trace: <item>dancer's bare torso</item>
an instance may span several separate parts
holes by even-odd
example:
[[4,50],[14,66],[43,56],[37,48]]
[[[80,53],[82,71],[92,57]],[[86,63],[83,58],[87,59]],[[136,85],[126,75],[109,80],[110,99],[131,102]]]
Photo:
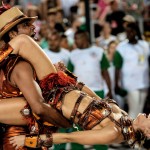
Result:
[[[64,116],[69,119],[71,115],[73,109],[77,100],[77,99],[79,96],[81,92],[79,91],[73,91],[69,93],[65,96],[65,97],[63,101],[62,110]],[[82,114],[84,111],[93,100],[90,96],[87,96],[83,98],[78,108],[78,111]],[[116,111],[110,114],[115,120],[119,120],[122,115],[120,110],[119,107],[114,104],[110,104],[112,108],[113,111]],[[92,128],[95,129],[100,129],[108,125],[113,124],[115,124],[108,118],[106,118],[99,123],[99,124]],[[78,122],[78,118],[75,118],[75,123]]]

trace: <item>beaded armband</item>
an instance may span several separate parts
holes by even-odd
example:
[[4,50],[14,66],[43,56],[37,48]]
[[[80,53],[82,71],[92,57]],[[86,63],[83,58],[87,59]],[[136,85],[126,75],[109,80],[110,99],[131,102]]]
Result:
[[144,134],[141,130],[137,130],[135,131],[132,125],[133,121],[126,116],[127,117],[121,117],[120,122],[120,124],[123,136],[124,136],[124,138],[127,142],[131,148],[136,148],[136,149],[141,147],[143,145],[144,141],[146,138]]

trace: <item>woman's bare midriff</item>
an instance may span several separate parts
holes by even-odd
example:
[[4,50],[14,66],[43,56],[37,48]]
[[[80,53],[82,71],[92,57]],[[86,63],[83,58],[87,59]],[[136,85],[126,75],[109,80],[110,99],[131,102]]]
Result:
[[[76,90],[72,91],[67,94],[66,95],[63,101],[62,108],[63,115],[68,119],[70,119],[71,114],[77,100],[80,95],[81,92]],[[82,100],[79,106],[78,111],[82,114],[84,111],[92,101],[93,99],[91,97],[87,96],[85,96]],[[99,123],[99,124],[92,128],[95,129],[99,129],[103,128],[108,125],[113,124],[111,125],[115,125],[116,124],[109,119],[110,118],[106,118]],[[116,121],[120,119],[121,115],[122,116],[120,112],[113,112],[109,115],[112,116]],[[79,119],[75,118],[75,122],[78,122],[78,120]]]

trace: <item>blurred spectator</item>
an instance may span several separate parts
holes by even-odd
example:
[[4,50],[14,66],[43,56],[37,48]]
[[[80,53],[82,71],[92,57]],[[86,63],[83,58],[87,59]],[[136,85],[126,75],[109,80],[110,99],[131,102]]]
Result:
[[70,55],[69,50],[65,49],[61,47],[60,46],[61,41],[61,37],[59,33],[56,31],[54,31],[48,35],[48,43],[49,47],[44,49],[44,50],[47,55],[52,61],[53,63],[57,63],[57,62],[61,61],[67,66],[69,61],[69,57]]
[[85,1],[83,0],[79,0],[77,7],[78,5],[78,11],[77,9],[78,15],[78,16],[83,17],[81,16],[85,16]]
[[78,5],[77,4],[79,0],[61,0],[62,6],[64,12],[64,16],[68,18],[71,14],[71,10],[70,12],[72,6]]
[[39,44],[42,49],[50,48],[49,47],[47,39],[50,32],[48,25],[46,21],[42,21],[41,24],[40,33],[39,31],[40,37],[40,39]]
[[107,51],[106,54],[107,58],[109,62],[110,66],[108,69],[109,74],[111,81],[112,93],[113,99],[115,99],[120,107],[123,108],[124,108],[124,99],[118,95],[115,94],[115,89],[114,91],[115,87],[115,67],[113,63],[114,57],[115,51],[116,53],[116,48],[118,44],[118,42],[113,40],[114,41],[111,41],[108,45]]
[[122,23],[122,20],[125,15],[125,12],[124,11],[119,9],[118,4],[118,0],[114,0],[110,2],[111,12],[112,13],[107,14],[106,19],[106,21],[110,22],[112,30],[112,34],[114,35],[118,35],[116,34],[123,32],[124,30]]
[[61,8],[55,8],[57,7],[53,8],[50,8],[48,11],[47,20],[49,27],[50,31],[52,32],[56,30],[61,33],[64,33],[65,31],[65,25],[63,21],[63,12]]
[[57,8],[55,7],[56,8],[51,8],[48,10],[47,19],[48,25],[51,32],[53,32],[55,29],[56,22],[56,18]]
[[122,1],[123,5],[122,3],[123,6],[123,10],[128,14],[133,16],[136,20],[137,21],[139,21],[139,17],[140,18],[143,16],[141,15],[144,8],[144,1],[142,0],[124,0]]
[[62,5],[61,0],[42,0],[41,5],[41,9],[43,16],[42,15],[43,19],[47,19],[47,16],[49,9],[54,8],[62,8]]
[[10,6],[19,5],[19,0],[1,0],[0,2],[4,1],[2,2],[5,3],[12,5]]
[[[21,5],[25,8],[26,8],[31,5],[34,5],[39,6],[41,2],[41,0],[18,0],[19,4]],[[13,0],[15,1],[17,0]]]
[[116,40],[116,36],[112,35],[111,34],[111,30],[110,23],[106,22],[103,24],[103,25],[102,29],[100,33],[100,35],[96,40],[97,45],[101,47],[105,50],[107,50],[108,46],[108,45],[110,42],[111,41]]
[[[132,118],[136,117],[138,113],[142,112],[147,94],[149,85],[149,68],[148,64],[149,50],[149,46],[147,42],[143,40],[142,40],[141,36],[140,31],[137,24],[133,23],[131,23],[127,25],[126,30],[127,38],[128,40],[122,42],[118,45],[117,50],[115,54],[114,60],[114,64],[116,68],[115,79],[116,79],[115,86],[115,91],[117,94],[121,93],[125,95],[126,94],[123,90],[124,88],[127,92],[127,99],[129,110],[129,114]],[[119,86],[119,81],[121,81],[121,83]]]
[[[111,92],[111,88],[109,75],[107,70],[109,66],[109,63],[104,53],[102,48],[95,46],[90,45],[89,40],[89,36],[88,32],[80,30],[77,30],[75,34],[75,43],[77,47],[77,49],[76,49],[71,52],[70,61],[68,68],[76,75],[78,76],[78,80],[83,82],[94,91],[95,91],[97,95],[98,95],[102,98],[104,98],[104,89],[103,84],[104,80],[105,80],[109,89],[108,96],[112,97]],[[95,150],[101,150],[99,149],[107,150],[107,146],[103,145],[94,145]]]
[[70,51],[72,50],[72,47],[69,46],[68,40],[66,35],[62,34],[61,37],[60,47],[64,48]]
[[74,35],[77,30],[81,25],[81,23],[79,19],[77,18],[78,19],[74,19],[71,25],[71,27],[66,30],[64,34],[66,35],[69,43],[69,46],[73,47],[74,45]]
[[84,0],[80,0],[78,3],[77,8],[77,16],[75,17],[79,17],[78,18],[82,24],[85,24],[86,20],[85,14],[86,16],[85,9],[85,1]]
[[144,32],[144,36],[145,40],[149,42],[150,44],[150,2],[149,0],[149,5],[146,5],[143,11],[143,20]]
[[63,34],[65,31],[66,27],[64,21],[65,20],[64,17],[63,9],[61,8],[57,8],[56,13],[56,20],[55,29],[59,32]]
[[56,8],[56,22],[59,23],[63,23],[64,13],[62,8]]
[[103,25],[104,21],[105,23],[106,15],[110,13],[111,13],[110,2],[113,0],[98,0],[98,4],[99,18],[99,24],[102,25]]
[[134,17],[130,15],[125,15],[123,18],[123,25],[124,31],[121,33],[117,34],[117,38],[119,42],[120,40],[120,42],[125,40],[126,38],[126,34],[125,30],[126,26],[130,23],[136,23],[136,21]]

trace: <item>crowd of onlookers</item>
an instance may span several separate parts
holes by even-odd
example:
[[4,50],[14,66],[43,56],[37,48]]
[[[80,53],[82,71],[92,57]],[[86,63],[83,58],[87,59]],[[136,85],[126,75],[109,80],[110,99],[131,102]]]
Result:
[[[118,102],[119,106],[127,111],[131,117],[135,118],[139,112],[144,112],[148,113],[150,112],[149,86],[149,67],[150,45],[149,46],[150,38],[150,0],[89,0],[89,7],[91,22],[93,22],[94,33],[92,33],[94,37],[94,41],[90,42],[90,38],[86,24],[85,0],[15,0],[17,1],[9,0],[2,1],[10,3],[13,7],[15,5],[29,16],[38,16],[38,18],[34,24],[36,27],[36,34],[35,39],[54,64],[59,61],[63,61],[70,71],[77,75],[79,80],[83,81],[87,85],[101,97],[103,98],[107,96],[113,98]],[[55,146],[57,150],[62,148]],[[107,149],[107,147],[100,147],[103,149]],[[97,147],[93,147],[96,149],[101,149]],[[84,149],[79,147],[76,149]]]

